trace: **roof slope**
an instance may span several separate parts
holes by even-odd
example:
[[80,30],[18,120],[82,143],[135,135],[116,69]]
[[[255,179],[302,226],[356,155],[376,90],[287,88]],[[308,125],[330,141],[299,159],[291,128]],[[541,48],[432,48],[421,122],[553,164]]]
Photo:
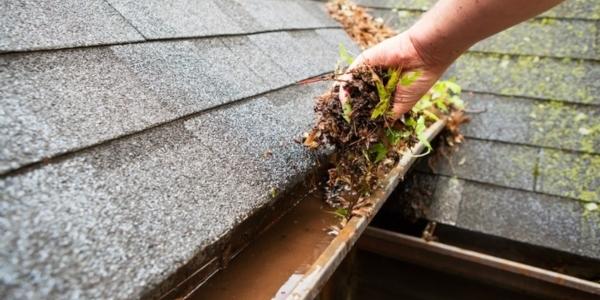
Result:
[[157,295],[172,283],[165,280],[185,266],[198,266],[238,224],[273,201],[270,190],[286,190],[314,167],[316,157],[292,141],[312,124],[312,101],[324,86],[295,86],[294,82],[333,70],[339,41],[356,50],[342,30],[328,18],[322,4],[310,1],[251,1],[237,0],[215,1],[66,1],[6,1],[0,3],[0,173],[0,298],[7,299],[126,299]]
[[[539,17],[521,24],[475,45],[451,67],[446,76],[455,78],[465,91],[464,96],[470,110],[474,111],[471,122],[463,127],[467,141],[447,159],[439,159],[431,162],[433,170],[423,163],[419,169],[422,179],[434,189],[430,218],[464,228],[600,259],[600,223],[597,214],[584,216],[584,205],[591,201],[600,203],[600,49],[598,38],[600,34],[600,3],[596,1],[565,1],[564,3]],[[435,1],[389,1],[361,0],[356,2],[373,7],[373,12],[400,30],[408,28],[421,13]]]

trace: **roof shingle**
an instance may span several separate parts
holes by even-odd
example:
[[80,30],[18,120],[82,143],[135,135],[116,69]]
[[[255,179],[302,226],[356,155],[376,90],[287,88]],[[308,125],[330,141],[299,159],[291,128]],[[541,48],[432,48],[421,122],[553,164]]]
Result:
[[2,0],[0,4],[0,52],[11,52],[86,46],[140,41],[144,39],[122,16],[103,0],[91,0],[87,1],[67,0],[32,1],[28,0]]
[[[2,200],[0,204],[0,230],[3,242],[0,252],[2,264],[1,281],[5,288],[4,297],[20,299],[58,298],[120,299],[136,298],[212,245],[249,215],[272,200],[269,191],[273,188],[284,190],[308,172],[314,165],[316,157],[291,139],[309,128],[314,97],[319,92],[311,86],[291,87],[287,94],[272,93],[256,99],[199,115],[190,119],[177,121],[128,138],[115,141],[85,151],[76,156],[46,165],[21,175],[1,179]],[[273,153],[269,158],[263,154],[268,150]]]
[[[171,276],[192,266],[200,267],[209,260],[221,255],[221,245],[243,220],[265,209],[273,200],[271,190],[285,191],[315,167],[316,156],[293,141],[311,125],[313,99],[325,86],[291,86],[294,82],[331,71],[335,64],[338,42],[349,42],[343,31],[327,17],[322,3],[308,1],[236,1],[237,5],[226,6],[224,2],[177,1],[172,3],[110,1],[128,20],[123,19],[106,2],[72,3],[70,8],[84,6],[73,21],[85,23],[79,16],[94,24],[104,16],[105,33],[81,40],[76,35],[48,36],[49,42],[39,47],[48,51],[0,55],[0,192],[0,233],[3,242],[0,248],[0,292],[3,298],[33,299],[52,298],[130,299],[144,296],[158,297],[160,292],[172,287]],[[109,39],[105,36],[120,36],[123,30],[134,30],[129,21],[147,36],[161,40],[145,41],[136,33],[137,40]],[[50,19],[59,21],[66,6],[57,5],[43,13],[53,14]],[[49,24],[51,30],[63,31],[69,19],[60,24]],[[32,19],[41,13],[23,6]],[[119,28],[112,28],[115,15],[121,23]],[[257,6],[258,11],[248,12],[245,5]],[[10,49],[26,52],[32,47]],[[357,50],[354,44],[346,44],[353,52]],[[49,50],[75,46],[79,49]],[[7,14],[3,9],[3,30]]]

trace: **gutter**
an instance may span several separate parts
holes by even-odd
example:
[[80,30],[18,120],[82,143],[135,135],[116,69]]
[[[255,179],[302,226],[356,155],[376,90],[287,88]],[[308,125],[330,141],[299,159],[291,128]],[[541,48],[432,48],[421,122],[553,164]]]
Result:
[[[321,254],[305,273],[300,275],[295,274],[289,278],[277,295],[286,295],[285,299],[312,299],[316,297],[322,288],[363,233],[372,219],[383,205],[389,196],[417,159],[417,154],[419,154],[426,148],[422,143],[418,143],[410,151],[415,154],[407,153],[402,156],[397,166],[390,172],[385,180],[384,188],[377,191],[366,200],[371,204],[364,216],[353,216],[337,236]],[[439,134],[446,124],[446,119],[444,118],[431,125],[425,132],[428,141],[432,140]]]

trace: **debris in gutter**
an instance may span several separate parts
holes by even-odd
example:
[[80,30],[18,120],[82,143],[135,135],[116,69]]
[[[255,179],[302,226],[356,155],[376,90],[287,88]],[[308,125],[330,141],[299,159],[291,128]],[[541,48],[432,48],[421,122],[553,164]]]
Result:
[[[458,126],[468,120],[464,113],[462,100],[460,98],[461,88],[453,81],[438,81],[413,109],[395,121],[390,117],[394,91],[398,84],[408,86],[420,77],[420,72],[405,72],[401,69],[386,69],[365,65],[351,70],[339,66],[352,64],[352,58],[341,44],[340,47],[340,61],[337,69],[333,76],[318,78],[317,80],[332,80],[337,81],[328,91],[317,99],[315,107],[316,123],[310,132],[304,135],[303,144],[310,149],[325,147],[333,147],[336,151],[330,156],[326,188],[326,201],[338,211],[346,212],[341,219],[347,219],[355,215],[361,215],[368,210],[367,198],[381,185],[384,178],[397,164],[403,154],[407,153],[416,143],[421,142],[427,147],[429,153],[432,149],[424,134],[427,127],[442,118],[447,119],[447,129],[446,142],[451,146],[461,143],[463,139]],[[353,39],[363,47],[368,47],[396,34],[393,30],[367,14],[365,10],[348,1],[334,0],[327,5],[333,17],[341,23]],[[340,99],[340,81],[344,82],[342,92],[349,96],[343,105]]]

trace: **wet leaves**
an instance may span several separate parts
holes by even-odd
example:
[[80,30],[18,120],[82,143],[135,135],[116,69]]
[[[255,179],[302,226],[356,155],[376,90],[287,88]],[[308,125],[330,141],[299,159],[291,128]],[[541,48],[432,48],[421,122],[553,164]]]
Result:
[[[442,117],[450,118],[450,130],[456,132],[451,143],[459,143],[462,139],[458,130],[458,125],[467,119],[459,108],[463,106],[459,97],[460,87],[451,82],[439,82],[423,98],[420,104],[397,120],[387,119],[396,86],[401,85],[404,78],[404,84],[411,83],[418,79],[419,73],[405,75],[399,70],[387,70],[377,67],[363,66],[346,73],[343,86],[337,83],[327,92],[318,98],[315,105],[316,123],[311,131],[305,135],[304,143],[308,148],[333,147],[336,152],[331,156],[326,188],[327,202],[337,208],[342,208],[346,212],[353,212],[357,205],[379,187],[381,181],[397,163],[402,155],[419,141],[426,146],[429,154],[432,148],[425,134],[428,126]],[[347,97],[344,105],[340,100],[340,93],[345,93]]]

